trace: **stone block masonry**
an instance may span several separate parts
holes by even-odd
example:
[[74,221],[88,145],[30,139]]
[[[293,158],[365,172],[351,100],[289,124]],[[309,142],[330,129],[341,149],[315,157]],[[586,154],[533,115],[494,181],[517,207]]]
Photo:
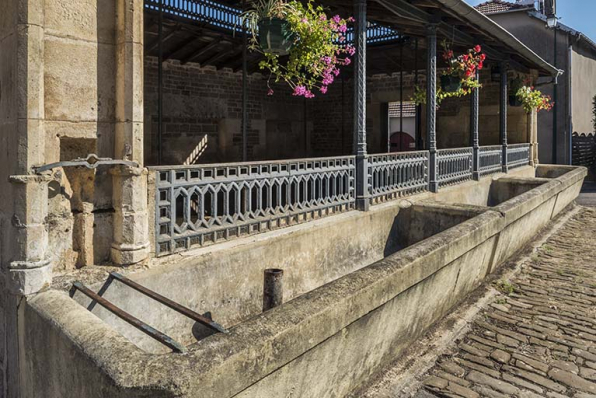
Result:
[[444,355],[426,377],[426,392],[418,392],[418,397],[429,397],[451,395],[466,397],[575,397],[579,398],[596,396],[596,272],[593,261],[596,256],[593,240],[596,230],[596,209],[583,208],[557,232],[546,241],[513,281],[496,284],[504,293],[496,298],[474,321],[471,331],[462,338],[453,354]]

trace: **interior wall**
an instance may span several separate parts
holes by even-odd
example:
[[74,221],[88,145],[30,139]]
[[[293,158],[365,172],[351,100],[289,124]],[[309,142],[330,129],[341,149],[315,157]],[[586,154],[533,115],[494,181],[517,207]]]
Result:
[[[218,70],[193,63],[182,65],[177,61],[168,61],[164,64],[163,147],[163,164],[181,164],[189,160],[204,163],[235,162],[242,160],[241,111],[242,74],[226,68]],[[250,75],[248,83],[248,161],[349,155],[353,153],[353,86],[351,76],[343,72],[329,88],[327,94],[316,93],[314,100],[291,96],[291,90],[284,84],[272,84],[275,94],[267,96],[267,79],[261,74]],[[400,83],[399,72],[391,75],[376,75],[367,77],[367,141],[369,153],[385,153],[387,149],[386,115],[381,111],[384,104],[400,100]],[[438,149],[470,146],[470,95],[462,98],[445,100],[438,109],[437,130]],[[157,165],[157,62],[155,58],[145,57],[145,142],[146,164]],[[483,87],[480,91],[480,145],[499,145],[499,83],[490,82],[490,74],[487,69],[481,78]],[[521,107],[508,107],[508,142],[512,143],[528,143],[527,116]],[[403,73],[403,100],[410,100],[414,92],[414,73]],[[419,84],[425,86],[423,70],[419,77]],[[424,139],[425,130],[423,110],[421,131]]]
[[[218,70],[212,67],[201,67],[195,63],[181,64],[177,61],[167,61],[163,67],[163,133],[162,137],[163,153],[162,164],[182,164],[189,159],[200,163],[235,162],[242,160],[242,73],[228,69]],[[249,75],[247,86],[248,141],[247,150],[249,160],[267,160],[303,157],[307,155],[306,138],[312,128],[312,122],[305,122],[305,111],[306,101],[301,97],[293,97],[287,88],[278,84],[270,84],[274,91],[274,95],[268,96],[267,80],[260,74]],[[158,90],[157,59],[145,56],[145,165],[158,165]]]

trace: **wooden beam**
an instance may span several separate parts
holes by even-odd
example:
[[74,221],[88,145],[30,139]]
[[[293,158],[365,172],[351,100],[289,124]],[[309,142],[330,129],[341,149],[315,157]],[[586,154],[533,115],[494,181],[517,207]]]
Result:
[[206,53],[221,43],[219,40],[213,40],[212,42],[194,52],[181,61],[182,66],[183,65],[189,62]]
[[169,59],[174,58],[174,56],[193,43],[198,42],[202,42],[204,38],[198,37],[190,37],[192,38],[186,40],[171,50],[166,54],[164,54],[163,59],[165,61]]
[[204,65],[212,65],[217,67],[216,62],[217,61],[223,58],[232,56],[239,53],[241,50],[241,48],[232,48],[226,51],[222,51],[200,64],[203,66]]
[[[162,43],[166,42],[168,40],[172,37],[178,32],[179,28],[178,26],[167,33],[162,39]],[[145,50],[146,53],[149,53],[159,46],[159,38],[154,40],[154,42],[147,46]]]

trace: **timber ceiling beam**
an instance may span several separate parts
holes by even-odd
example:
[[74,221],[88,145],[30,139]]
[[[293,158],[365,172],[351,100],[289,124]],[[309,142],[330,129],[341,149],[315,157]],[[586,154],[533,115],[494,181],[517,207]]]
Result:
[[[169,40],[171,38],[178,32],[180,28],[177,25],[176,27],[170,30],[167,34],[163,36],[161,40],[162,44]],[[159,46],[160,38],[159,40],[159,37],[153,41],[145,50],[148,54]]]
[[190,62],[218,46],[222,42],[216,39],[215,38],[212,42],[200,48],[196,51],[191,54],[181,61],[182,66],[183,65],[189,62]]
[[191,37],[191,38],[184,40],[184,41],[173,48],[165,54],[164,53],[163,60],[165,61],[169,59],[174,58],[182,52],[186,48],[194,43],[199,43],[203,42],[203,38],[199,37]]

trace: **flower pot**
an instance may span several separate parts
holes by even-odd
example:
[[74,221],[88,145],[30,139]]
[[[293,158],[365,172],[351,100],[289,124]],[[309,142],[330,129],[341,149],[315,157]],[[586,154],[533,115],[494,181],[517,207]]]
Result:
[[262,19],[258,24],[259,34],[259,44],[264,52],[279,55],[287,55],[291,49],[294,39],[294,33],[290,30],[290,26],[288,22],[279,18]]
[[459,90],[461,88],[462,84],[460,78],[456,76],[450,75],[442,75],[440,78],[441,86],[442,90],[446,92],[455,92]]
[[518,107],[522,105],[522,103],[518,98],[516,95],[509,95],[509,105],[513,107]]

